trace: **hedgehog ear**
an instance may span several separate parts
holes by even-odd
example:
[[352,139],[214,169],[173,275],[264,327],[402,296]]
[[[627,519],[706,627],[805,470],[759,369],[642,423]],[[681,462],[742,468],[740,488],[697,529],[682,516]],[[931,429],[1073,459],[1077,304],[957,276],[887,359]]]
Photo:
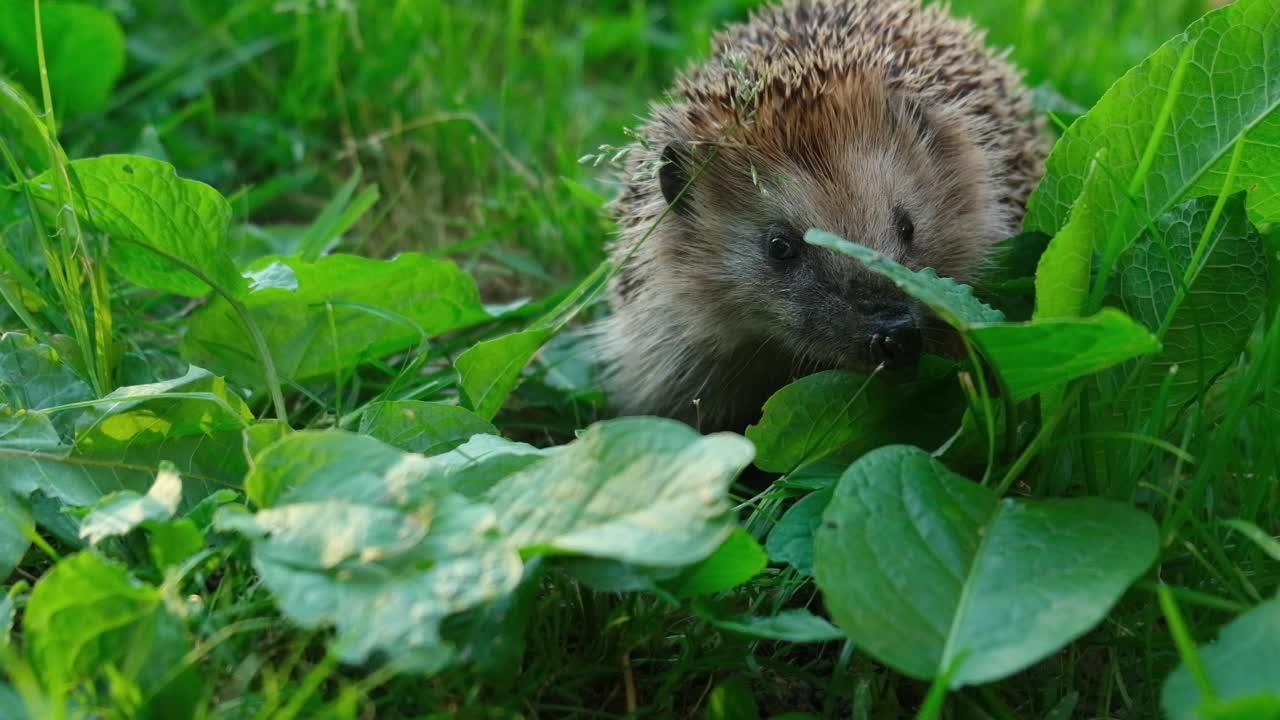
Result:
[[691,177],[692,157],[687,144],[676,141],[667,145],[662,152],[658,176],[663,197],[676,213],[689,218],[692,213],[691,193],[689,188]]

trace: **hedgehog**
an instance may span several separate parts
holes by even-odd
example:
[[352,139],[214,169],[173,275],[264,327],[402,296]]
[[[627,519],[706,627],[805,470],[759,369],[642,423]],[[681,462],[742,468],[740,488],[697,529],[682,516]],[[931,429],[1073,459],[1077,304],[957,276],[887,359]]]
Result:
[[852,258],[804,242],[805,230],[818,227],[874,249],[913,269],[928,268],[966,283],[978,276],[995,243],[1016,233],[1030,193],[1041,174],[1048,145],[1020,73],[1003,54],[986,49],[983,33],[938,5],[922,6],[918,0],[785,0],[715,34],[710,58],[685,69],[664,101],[652,103],[622,162],[619,192],[607,207],[618,228],[608,250],[617,270],[609,285],[611,313],[599,327],[599,354],[610,402],[622,414],[660,415],[684,420],[704,430],[740,430],[758,418],[764,401],[784,384],[814,371],[839,368],[905,374],[923,355],[947,344],[943,327],[924,307]]

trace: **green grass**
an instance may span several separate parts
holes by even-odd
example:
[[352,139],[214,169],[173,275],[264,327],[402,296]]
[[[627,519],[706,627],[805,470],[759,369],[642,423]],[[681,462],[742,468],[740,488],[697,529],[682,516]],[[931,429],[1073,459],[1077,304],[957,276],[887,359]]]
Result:
[[[1240,701],[1239,684],[1275,674],[1229,664],[1204,645],[1249,610],[1250,637],[1280,636],[1263,615],[1280,588],[1280,243],[1267,153],[1274,112],[1187,196],[1157,198],[1185,143],[1161,142],[1194,126],[1144,118],[1157,129],[1133,139],[1133,172],[1116,143],[1096,180],[1082,180],[1096,144],[1068,137],[1049,164],[1056,183],[1113,182],[1134,205],[1072,204],[1080,189],[1033,207],[1034,228],[1065,243],[1127,239],[1102,253],[1102,282],[1071,285],[1069,259],[1004,267],[976,296],[1022,320],[1030,291],[1112,315],[988,328],[993,312],[967,292],[870,256],[864,261],[932,305],[998,373],[938,366],[947,407],[907,408],[872,380],[848,374],[803,379],[774,398],[763,422],[749,433],[758,464],[783,476],[766,489],[736,485],[735,439],[701,439],[664,423],[612,424],[578,327],[607,310],[596,296],[610,227],[600,205],[614,190],[608,164],[580,160],[620,145],[680,67],[706,54],[712,31],[758,4],[750,0],[460,1],[103,0],[94,19],[53,0],[41,1],[45,60],[38,59],[27,0],[0,8],[0,81],[20,90],[0,97],[0,333],[0,558],[12,565],[0,614],[0,717],[425,718],[819,717],[824,718],[1158,718],[1167,677],[1183,663],[1191,688]],[[1063,508],[1046,534],[991,549],[1020,561],[1019,546],[1126,554],[1098,562],[1081,598],[1030,587],[971,598],[974,616],[1067,603],[1025,636],[1050,638],[1051,653],[1025,653],[1011,677],[947,691],[964,664],[909,678],[891,628],[859,635],[856,593],[874,580],[868,557],[906,578],[908,590],[872,598],[891,616],[945,583],[900,560],[891,532],[856,551],[836,531],[790,513],[796,499],[830,491],[847,466],[870,473],[869,449],[899,441],[937,447],[937,437],[953,437],[940,458],[962,488],[1012,502],[987,517],[1053,499]],[[1061,132],[1130,69],[1208,10],[1203,0],[1110,0],[1086,4],[1014,0],[953,0],[954,13],[973,16],[1021,67]],[[166,167],[141,159],[85,160],[120,152],[164,162],[211,188],[194,219],[114,192]],[[780,562],[771,534],[781,521],[818,537],[817,582],[793,553]],[[1108,542],[1065,530],[1077,507],[1105,508],[1126,520]],[[128,50],[122,75],[111,78],[74,29],[109,43],[117,22]],[[785,611],[811,624],[770,639],[725,627]],[[685,491],[648,516],[648,536],[615,519],[648,505],[682,468]],[[944,532],[970,506],[925,506],[911,522]],[[170,507],[151,483],[174,468],[183,477],[184,503]],[[606,530],[567,541],[588,497]],[[832,521],[890,522],[844,497]],[[447,453],[475,434],[495,436],[489,457]],[[440,642],[413,640],[413,631],[437,626],[460,654],[439,662]],[[279,259],[261,292],[239,287],[239,270],[259,269]],[[1280,687],[1271,694],[1232,718],[1273,718]],[[1052,635],[1078,612],[1096,612],[1078,639]],[[954,481],[919,466],[903,476],[914,488]],[[1104,134],[1123,113],[1104,101],[1090,117]],[[183,291],[174,261],[216,290]],[[578,454],[559,465],[512,441]],[[148,196],[202,189],[162,177]],[[1182,276],[1165,265],[1186,253],[1205,261]],[[1194,379],[1187,388],[1165,379],[1169,357]],[[121,526],[90,550],[79,531]],[[433,583],[400,596],[387,589],[426,575]],[[288,569],[310,579],[309,593],[280,579]],[[455,562],[464,583],[426,574]],[[1157,357],[1145,325],[1177,352]],[[362,600],[338,611],[324,604],[345,592]],[[491,316],[479,303],[530,302]],[[1215,328],[1225,297],[1240,317]],[[108,392],[149,383],[128,403]],[[121,211],[124,221],[85,212],[87,205]],[[173,230],[148,232],[150,222],[176,218]],[[1066,550],[1043,561],[1053,568],[1073,561]],[[820,452],[798,438],[821,429]],[[1132,210],[1160,200],[1158,218]],[[572,442],[588,426],[599,442]],[[376,650],[352,660],[362,638]],[[541,527],[527,515],[551,507]]]

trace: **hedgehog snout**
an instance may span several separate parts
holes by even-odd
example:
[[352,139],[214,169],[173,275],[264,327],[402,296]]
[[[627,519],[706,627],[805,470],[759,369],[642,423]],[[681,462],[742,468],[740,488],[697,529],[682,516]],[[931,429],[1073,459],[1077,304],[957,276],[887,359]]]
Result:
[[889,369],[908,367],[917,364],[924,350],[924,337],[912,314],[905,312],[879,317],[869,338],[870,355],[874,362]]

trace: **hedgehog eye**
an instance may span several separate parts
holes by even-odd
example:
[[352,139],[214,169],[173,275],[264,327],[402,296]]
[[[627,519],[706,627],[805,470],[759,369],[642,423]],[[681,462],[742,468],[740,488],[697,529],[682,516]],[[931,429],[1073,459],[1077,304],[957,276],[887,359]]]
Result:
[[900,242],[904,247],[910,247],[914,240],[914,224],[910,216],[905,210],[900,207],[896,207],[894,211],[895,224]]
[[766,247],[769,257],[776,261],[786,261],[794,259],[799,256],[803,243],[798,237],[796,233],[789,228],[781,226],[773,226],[767,233]]

